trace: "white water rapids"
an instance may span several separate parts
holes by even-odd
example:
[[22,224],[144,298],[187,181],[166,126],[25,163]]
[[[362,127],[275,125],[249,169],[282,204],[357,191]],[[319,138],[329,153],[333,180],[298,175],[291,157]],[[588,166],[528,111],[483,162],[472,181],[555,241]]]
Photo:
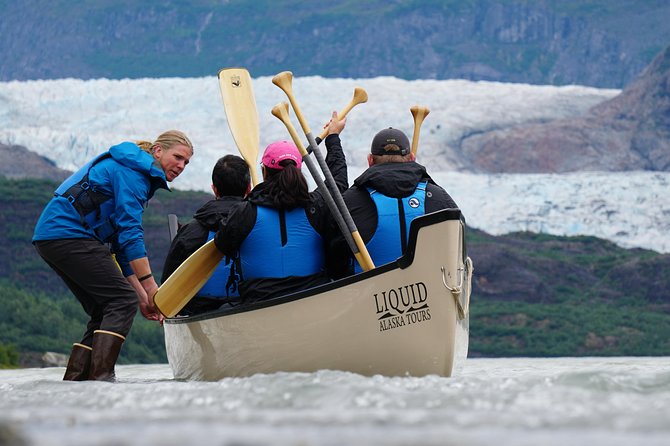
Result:
[[77,383],[61,381],[63,368],[10,370],[0,370],[0,444],[66,446],[141,445],[145,446],[198,445],[365,446],[436,445],[511,445],[666,446],[670,437],[670,357],[644,358],[532,358],[468,359],[454,377],[365,377],[345,372],[285,373],[226,379],[216,382],[174,382],[168,365],[117,366],[118,383],[89,382]]

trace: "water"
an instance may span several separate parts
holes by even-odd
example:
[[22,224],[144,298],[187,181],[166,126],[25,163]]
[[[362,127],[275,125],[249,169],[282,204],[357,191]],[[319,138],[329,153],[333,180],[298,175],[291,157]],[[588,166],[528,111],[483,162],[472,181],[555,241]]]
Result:
[[[137,365],[117,367],[118,383],[84,382],[61,382],[63,368],[10,370],[0,370],[0,444],[63,445],[293,445],[297,446],[364,445],[639,445],[670,445],[670,357],[636,358],[468,359],[455,377],[366,377],[344,372],[286,373],[227,379],[210,383],[173,381],[169,365]],[[15,442],[6,439],[12,430],[19,437]]]

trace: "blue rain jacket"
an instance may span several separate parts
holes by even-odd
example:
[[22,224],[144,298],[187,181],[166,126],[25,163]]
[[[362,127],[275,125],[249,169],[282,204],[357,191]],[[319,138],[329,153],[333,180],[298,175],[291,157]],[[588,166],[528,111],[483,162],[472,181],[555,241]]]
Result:
[[[109,243],[125,276],[133,275],[129,262],[146,256],[142,224],[142,215],[146,204],[159,187],[169,190],[164,172],[154,161],[153,157],[130,141],[110,147],[109,151],[95,158],[63,182],[43,211],[36,225],[32,241],[86,238],[98,239],[101,243]],[[99,207],[82,218],[72,202],[64,195],[70,186],[80,182],[88,174],[89,187],[107,198]]]

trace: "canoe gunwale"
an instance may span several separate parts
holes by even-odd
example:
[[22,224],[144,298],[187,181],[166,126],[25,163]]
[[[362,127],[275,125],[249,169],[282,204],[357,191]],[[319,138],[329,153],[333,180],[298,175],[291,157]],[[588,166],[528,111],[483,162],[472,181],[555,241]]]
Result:
[[[394,261],[367,271],[312,288],[294,293],[245,305],[231,306],[193,316],[166,318],[164,324],[183,324],[193,322],[198,322],[230,315],[247,312],[278,305],[306,298],[362,281],[366,280],[395,269],[406,269],[413,263],[416,253],[416,247],[419,230],[423,227],[430,226],[447,220],[459,220],[464,223],[460,209],[455,208],[438,211],[418,217],[412,221],[408,241],[408,248],[405,254]],[[465,244],[463,244],[463,258],[467,257],[465,250]]]

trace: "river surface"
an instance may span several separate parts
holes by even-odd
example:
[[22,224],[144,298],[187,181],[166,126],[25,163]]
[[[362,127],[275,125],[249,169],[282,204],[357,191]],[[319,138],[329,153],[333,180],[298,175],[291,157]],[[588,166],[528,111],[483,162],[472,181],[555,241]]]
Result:
[[535,445],[627,445],[670,445],[670,357],[646,358],[542,358],[468,359],[453,377],[366,377],[345,372],[285,373],[226,379],[216,382],[175,382],[168,364],[117,366],[118,382],[62,382],[63,368],[0,370],[0,445],[105,445],[219,445],[223,446],[270,445],[320,446],[351,445]]

